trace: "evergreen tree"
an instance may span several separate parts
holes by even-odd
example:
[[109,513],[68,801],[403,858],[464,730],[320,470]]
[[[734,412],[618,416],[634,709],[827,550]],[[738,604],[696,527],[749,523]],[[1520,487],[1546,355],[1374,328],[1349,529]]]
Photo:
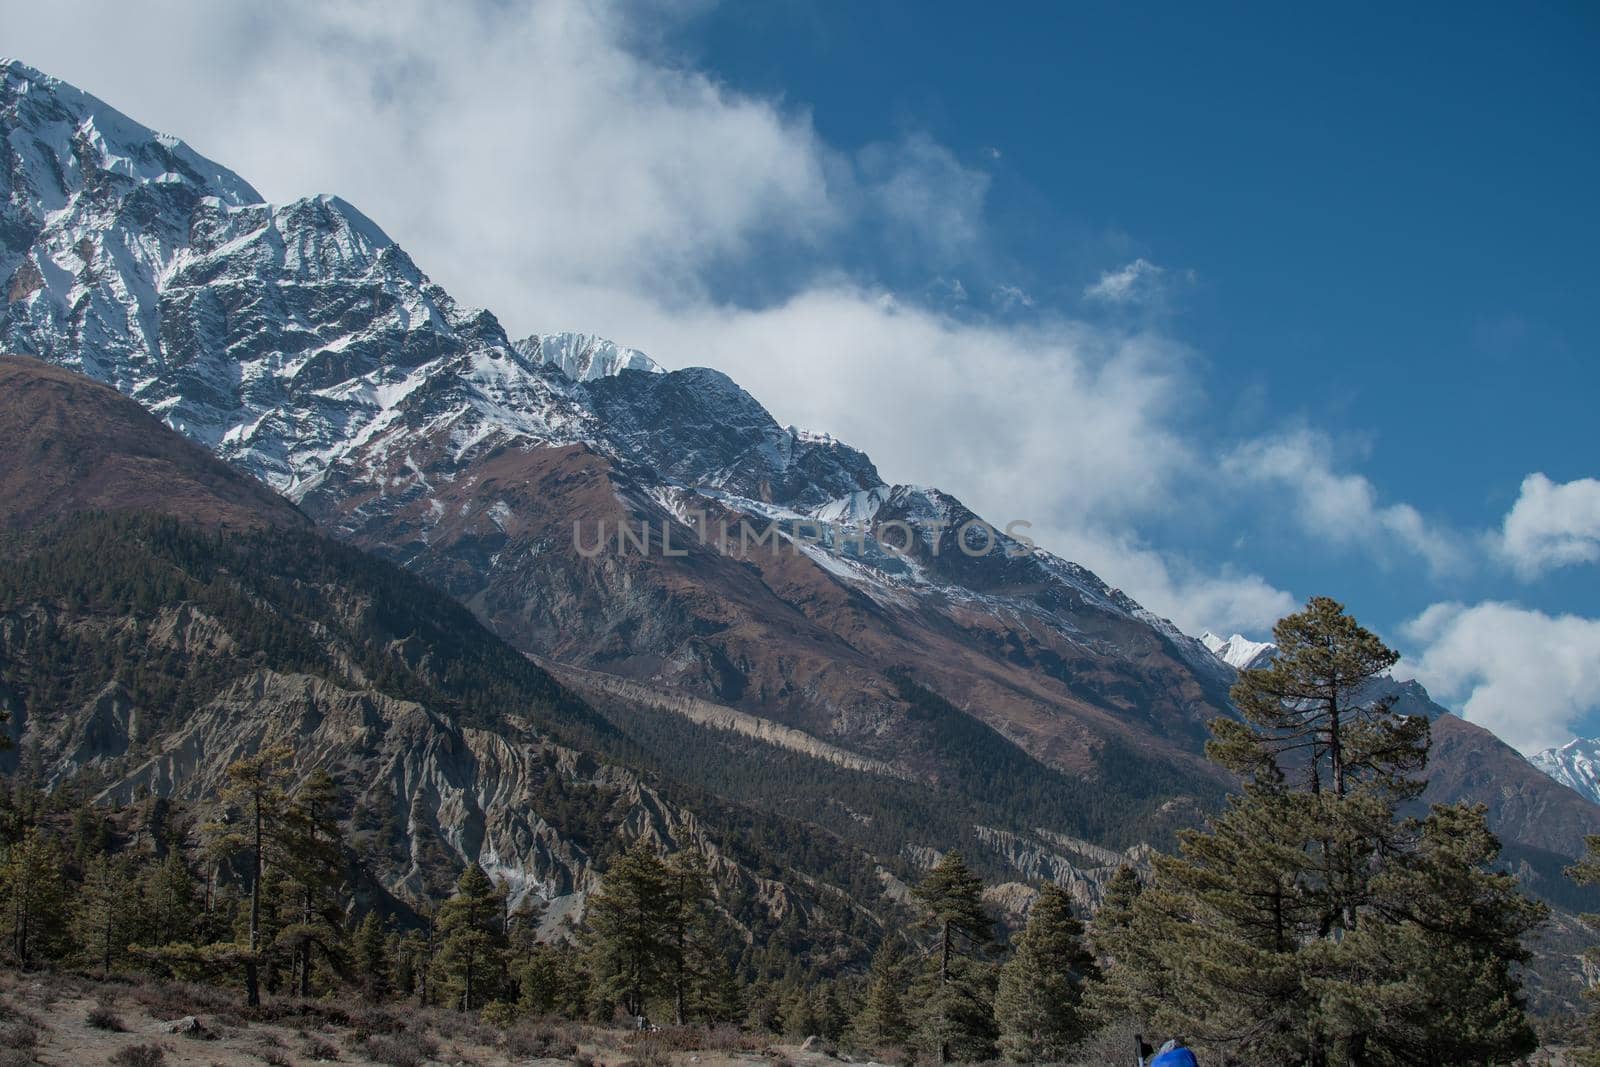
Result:
[[173,849],[168,852],[164,861],[147,867],[141,885],[141,905],[135,940],[142,945],[154,948],[165,944],[198,941],[196,915],[200,908],[200,887],[179,850]]
[[428,976],[433,962],[433,940],[431,916],[424,914],[424,929],[409,931],[392,939],[390,953],[393,962],[395,987],[401,994],[417,996],[420,1006],[427,1007],[432,1005]]
[[375,908],[368,911],[359,926],[353,940],[352,951],[355,978],[359,981],[367,998],[373,1001],[382,1001],[391,991],[393,964],[389,948],[389,940],[378,912]]
[[440,905],[437,920],[439,943],[435,966],[445,979],[447,988],[460,1011],[473,1011],[493,996],[503,963],[506,941],[504,927],[505,898],[503,889],[491,881],[480,865],[475,862],[468,866],[458,880],[455,895]]
[[539,931],[546,909],[545,903],[536,895],[530,892],[524,894],[522,898],[508,914],[506,923],[508,942],[512,958],[520,962],[530,958],[539,945]]
[[7,942],[12,959],[19,967],[27,968],[43,960],[59,958],[65,948],[67,893],[62,852],[54,842],[43,836],[37,828],[29,828],[19,842],[10,847],[0,867],[0,891],[4,901]]
[[1420,792],[1420,785],[1403,779],[1424,767],[1428,744],[1428,723],[1423,717],[1395,715],[1393,697],[1372,698],[1369,685],[1397,662],[1399,655],[1345,612],[1343,606],[1329,597],[1312,597],[1303,611],[1280,620],[1273,630],[1278,650],[1269,666],[1242,672],[1230,695],[1244,720],[1220,719],[1212,724],[1214,738],[1207,750],[1219,763],[1259,781],[1277,780],[1284,773],[1299,772],[1307,792],[1320,793],[1326,788],[1341,798],[1362,782],[1375,782],[1407,796]]
[[[1490,865],[1499,848],[1480,817],[1464,809],[1439,809],[1421,826],[1397,816],[1397,806],[1422,788],[1411,776],[1426,763],[1427,723],[1395,714],[1391,699],[1373,697],[1373,679],[1395,661],[1395,654],[1327,598],[1313,598],[1305,611],[1281,621],[1275,631],[1283,653],[1269,668],[1243,672],[1232,694],[1246,721],[1219,720],[1209,754],[1247,777],[1244,789],[1206,829],[1180,835],[1180,855],[1156,858],[1152,884],[1137,896],[1128,914],[1096,935],[1096,946],[1112,960],[1100,1003],[1127,1008],[1155,1031],[1178,1033],[1240,1061],[1314,1065],[1410,1063],[1417,1048],[1450,1049],[1446,1062],[1496,1063],[1527,1039],[1513,964],[1520,958],[1519,938],[1539,916]],[[1436,1003],[1439,990],[1451,997],[1449,1009]],[[1408,1011],[1402,1004],[1438,1006]]]
[[338,795],[333,779],[321,769],[313,771],[296,790],[285,808],[274,850],[278,864],[291,884],[283,902],[282,926],[274,938],[275,946],[292,955],[294,984],[300,996],[311,996],[314,953],[320,952],[324,958],[341,965],[344,958],[343,934],[344,874],[342,838],[337,819]]
[[1484,806],[1435,806],[1422,825],[1419,846],[1373,879],[1378,921],[1363,923],[1335,947],[1323,942],[1315,947],[1334,956],[1327,967],[1312,965],[1310,985],[1330,1019],[1333,1033],[1346,1035],[1352,1061],[1382,1066],[1420,1063],[1497,1064],[1519,1061],[1539,1044],[1526,1016],[1520,986],[1512,970],[1532,958],[1520,939],[1547,918],[1548,908],[1522,898],[1511,875],[1491,870],[1501,847],[1486,825]]
[[982,883],[968,867],[959,853],[951,850],[913,890],[913,895],[926,911],[926,924],[934,933],[933,947],[919,989],[921,1009],[921,1030],[926,1044],[942,1064],[954,1057],[963,1060],[983,1060],[991,1057],[995,1032],[990,991],[994,971],[981,958],[992,942],[992,925],[981,904]]
[[667,939],[669,957],[667,978],[672,991],[675,1019],[679,1026],[695,1019],[708,1023],[737,1019],[742,1011],[726,948],[719,940],[720,923],[705,862],[699,851],[690,848],[675,854],[667,865],[670,900]]
[[911,1034],[911,1026],[903,996],[906,981],[904,953],[897,937],[886,937],[874,955],[868,974],[868,983],[864,1004],[853,1025],[852,1040],[858,1046],[868,1050],[905,1045]]
[[[1577,1052],[1576,1061],[1584,1067],[1600,1067],[1600,986],[1592,982],[1584,993],[1593,1005],[1583,1023],[1585,1047]],[[1581,886],[1600,886],[1600,835],[1590,835],[1585,838],[1586,848],[1584,856],[1566,870],[1567,876]],[[1591,946],[1584,951],[1584,959],[1592,974],[1600,964],[1600,946]],[[1580,919],[1592,930],[1600,930],[1600,914],[1584,913]]]
[[107,977],[125,956],[127,947],[133,941],[136,910],[138,903],[130,863],[126,858],[99,853],[89,860],[75,904],[72,939],[84,963],[99,970],[102,978]]
[[589,959],[596,993],[604,1002],[619,1004],[628,1015],[643,1016],[647,999],[664,987],[674,953],[672,913],[673,897],[668,871],[646,840],[639,839],[616,859],[604,877],[599,892],[590,900],[587,915]]
[[260,962],[265,943],[262,937],[262,891],[269,849],[280,827],[286,803],[285,788],[292,751],[286,746],[274,746],[228,766],[221,798],[228,811],[229,819],[219,826],[218,844],[225,851],[244,855],[250,890],[244,959],[247,1005],[260,1005]]
[[555,1016],[577,1018],[583,1014],[587,998],[587,982],[577,950],[569,943],[563,941],[536,945],[520,966],[517,975],[520,992],[519,1006],[523,1011],[536,1016]]
[[1084,986],[1098,970],[1085,942],[1082,926],[1072,913],[1070,900],[1060,886],[1045,884],[1029,913],[1026,928],[1017,942],[1013,956],[1001,969],[995,1007],[1002,1054],[1009,1060],[1022,1063],[1064,1061],[1069,1049],[1083,1038],[1088,1030],[1080,1010]]
[[1087,929],[1087,936],[1096,958],[1097,968],[1085,991],[1085,1007],[1100,1025],[1110,1025],[1132,1018],[1136,1008],[1129,1002],[1121,982],[1106,980],[1107,968],[1114,970],[1119,942],[1127,951],[1134,914],[1134,906],[1143,887],[1138,874],[1131,865],[1124,864],[1117,869],[1107,886],[1099,907],[1095,910]]

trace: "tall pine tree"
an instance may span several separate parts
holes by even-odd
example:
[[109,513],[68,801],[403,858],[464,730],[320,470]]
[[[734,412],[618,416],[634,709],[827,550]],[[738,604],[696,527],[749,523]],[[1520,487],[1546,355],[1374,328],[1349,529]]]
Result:
[[1281,652],[1271,667],[1243,672],[1232,696],[1245,720],[1218,720],[1208,754],[1247,778],[1244,789],[1205,831],[1182,834],[1180,855],[1155,860],[1153,883],[1136,898],[1127,921],[1103,940],[1113,962],[1107,976],[1107,1003],[1124,1005],[1157,1031],[1182,1033],[1219,1054],[1249,1062],[1324,1065],[1411,1063],[1419,1048],[1438,1048],[1439,1062],[1499,1063],[1527,1040],[1514,966],[1520,958],[1519,938],[1541,914],[1490,868],[1499,848],[1477,812],[1439,808],[1421,825],[1398,816],[1398,805],[1419,794],[1428,741],[1427,722],[1397,714],[1376,680],[1396,660],[1396,655],[1328,598],[1316,598],[1274,628]]
[[965,1061],[991,1059],[996,1034],[991,996],[994,969],[985,957],[992,943],[992,924],[982,905],[982,881],[969,869],[958,851],[947,852],[912,893],[926,912],[925,925],[933,932],[933,942],[923,974],[917,986],[923,1042],[944,1064],[954,1058]]
[[1085,942],[1082,924],[1073,916],[1070,899],[1058,885],[1045,884],[1029,912],[1026,927],[1016,943],[1012,957],[1001,969],[995,1005],[1002,1054],[1009,1060],[1022,1063],[1063,1061],[1072,1047],[1089,1031],[1081,1010],[1084,987],[1097,973],[1095,961]]
[[506,944],[504,917],[505,891],[492,881],[480,865],[475,862],[468,866],[458,880],[455,894],[439,906],[437,921],[439,944],[435,965],[459,1011],[474,1011],[493,996],[503,967]]
[[600,891],[590,900],[586,917],[589,960],[597,995],[607,1003],[618,1004],[628,1015],[643,1016],[648,999],[664,987],[674,958],[673,890],[668,871],[649,843],[641,838],[617,857],[602,880]]
[[262,889],[267,870],[268,852],[280,827],[286,804],[287,767],[293,752],[286,746],[275,746],[233,763],[227,769],[221,798],[226,810],[225,821],[216,826],[219,851],[244,856],[250,893],[243,958],[248,1006],[260,1005],[261,965],[265,944],[262,934]]

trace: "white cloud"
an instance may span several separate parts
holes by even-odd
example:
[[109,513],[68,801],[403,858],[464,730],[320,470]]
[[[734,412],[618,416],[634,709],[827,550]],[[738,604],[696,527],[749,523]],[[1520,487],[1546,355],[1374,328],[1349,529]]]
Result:
[[1057,552],[1093,570],[1112,583],[1119,583],[1148,609],[1174,622],[1185,632],[1195,636],[1207,630],[1266,634],[1277,620],[1298,609],[1296,597],[1270,584],[1259,575],[1227,568],[1216,573],[1194,565],[1191,561],[1169,552],[1159,552],[1126,536],[1102,529],[1047,529],[1039,531],[1042,541]]
[[1421,649],[1398,666],[1398,673],[1415,675],[1441,703],[1457,706],[1464,717],[1487,727],[1526,755],[1570,740],[1582,716],[1600,709],[1600,620],[1568,615],[1553,616],[1507,603],[1490,601],[1468,606],[1457,603],[1437,603],[1401,628],[1404,636]]
[[1240,485],[1272,488],[1288,494],[1293,503],[1293,516],[1304,532],[1335,546],[1363,548],[1387,560],[1397,549],[1421,558],[1436,572],[1457,571],[1468,563],[1468,555],[1453,532],[1430,525],[1414,507],[1404,503],[1381,504],[1376,487],[1363,475],[1340,472],[1334,468],[1335,443],[1326,435],[1306,428],[1244,442],[1230,451],[1222,460],[1222,472]]
[[1524,579],[1532,579],[1552,569],[1600,561],[1600,480],[1589,478],[1556,484],[1542,473],[1532,473],[1524,479],[1518,499],[1505,517],[1494,548]]
[[1084,298],[1113,304],[1136,304],[1158,301],[1162,294],[1167,270],[1141,257],[1114,271],[1103,272],[1099,280],[1084,289]]

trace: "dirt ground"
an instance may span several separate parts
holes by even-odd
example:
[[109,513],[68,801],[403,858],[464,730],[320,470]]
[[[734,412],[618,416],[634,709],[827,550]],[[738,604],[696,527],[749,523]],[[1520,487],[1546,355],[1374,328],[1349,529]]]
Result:
[[456,1013],[405,1005],[370,1008],[354,1004],[270,998],[258,1012],[245,1012],[234,993],[205,986],[101,983],[75,977],[0,972],[0,1067],[262,1067],[294,1067],[330,1062],[361,1067],[486,1067],[568,1064],[596,1067],[819,1067],[843,1063],[843,1058],[815,1048],[770,1044],[732,1029],[680,1031],[643,1034],[587,1025],[520,1023],[506,1031]]

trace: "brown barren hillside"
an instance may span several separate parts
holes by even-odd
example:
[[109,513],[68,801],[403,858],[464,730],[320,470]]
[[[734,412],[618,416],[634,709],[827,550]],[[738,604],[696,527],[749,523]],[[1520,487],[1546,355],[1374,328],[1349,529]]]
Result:
[[0,518],[0,526],[11,529],[28,528],[66,514],[84,511],[153,511],[209,526],[252,528],[266,526],[310,527],[310,522],[290,503],[193,443],[173,433],[137,403],[85,377],[29,357],[0,354]]

